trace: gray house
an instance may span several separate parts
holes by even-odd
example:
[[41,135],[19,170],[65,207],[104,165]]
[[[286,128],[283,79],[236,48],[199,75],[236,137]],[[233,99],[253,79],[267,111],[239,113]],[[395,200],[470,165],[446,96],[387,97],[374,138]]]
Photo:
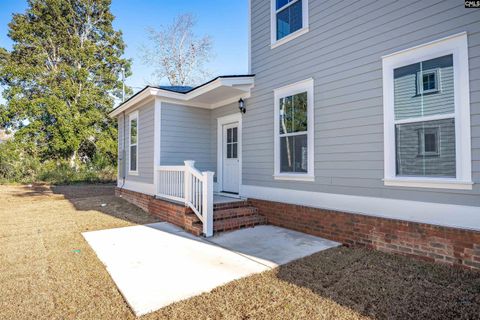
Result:
[[146,87],[110,113],[119,121],[119,169],[117,193],[146,210],[197,234],[211,236],[214,232],[267,223],[295,229],[352,245],[360,245],[470,268],[480,267],[480,10],[466,9],[462,1],[355,1],[346,6],[342,3],[325,0],[250,0],[249,74],[218,77],[198,87]]

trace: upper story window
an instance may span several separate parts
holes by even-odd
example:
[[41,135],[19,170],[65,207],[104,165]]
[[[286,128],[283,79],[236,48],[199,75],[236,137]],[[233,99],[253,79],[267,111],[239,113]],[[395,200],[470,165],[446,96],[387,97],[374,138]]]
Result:
[[471,172],[470,120],[468,65],[468,50],[466,34],[461,34],[387,56],[383,58],[385,149],[385,184],[395,186],[409,186],[439,188],[472,189]]
[[138,113],[137,111],[130,114],[129,117],[129,174],[137,174],[138,170],[137,165],[138,167]]
[[440,127],[424,127],[418,130],[418,144],[419,148],[418,153],[419,156],[439,156],[440,144]]
[[314,121],[313,116],[313,80],[310,79],[278,89],[274,90],[275,102],[275,142],[274,146],[275,152],[275,179],[291,180],[314,181],[313,144],[313,125]]
[[424,70],[420,72],[417,73],[417,93],[419,94],[434,93],[439,91],[440,75],[439,69],[435,69],[431,70]]
[[272,11],[271,18],[271,26],[272,30],[271,35],[272,48],[273,48],[295,38],[308,31],[308,0],[271,0]]

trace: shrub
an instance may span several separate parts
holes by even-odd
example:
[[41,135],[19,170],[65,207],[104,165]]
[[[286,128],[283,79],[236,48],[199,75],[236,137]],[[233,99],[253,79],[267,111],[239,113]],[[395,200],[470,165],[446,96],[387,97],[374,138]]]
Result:
[[115,181],[116,177],[116,167],[105,158],[97,155],[92,160],[87,163],[82,163],[76,167],[71,167],[69,162],[65,160],[51,160],[41,161],[26,150],[25,146],[20,147],[11,141],[0,144],[0,183],[24,183],[45,182],[53,184],[66,184],[87,182],[88,183],[102,183]]
[[13,141],[9,140],[0,144],[0,183],[11,182],[30,182],[34,181],[40,166],[40,161],[26,152],[26,148],[18,147]]

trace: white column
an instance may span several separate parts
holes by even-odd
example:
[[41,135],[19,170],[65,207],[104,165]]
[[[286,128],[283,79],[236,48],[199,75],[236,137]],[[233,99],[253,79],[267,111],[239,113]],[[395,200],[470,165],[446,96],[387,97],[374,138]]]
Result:
[[157,195],[159,192],[159,172],[156,167],[160,165],[160,144],[161,122],[161,100],[158,98],[155,99],[154,114],[154,146],[153,150],[154,154],[153,161],[153,179],[155,191]]
[[206,237],[210,237],[213,236],[213,182],[214,172],[207,171],[202,173],[204,178],[203,183],[203,192],[202,196],[203,212],[203,216],[204,220],[203,225],[203,232]]

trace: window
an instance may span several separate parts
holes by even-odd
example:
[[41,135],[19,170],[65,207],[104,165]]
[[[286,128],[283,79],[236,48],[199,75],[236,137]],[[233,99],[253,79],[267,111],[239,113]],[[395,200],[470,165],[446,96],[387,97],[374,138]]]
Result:
[[134,112],[129,115],[129,174],[137,174],[138,170],[137,165],[138,167],[138,112]]
[[420,156],[439,156],[439,148],[440,143],[439,136],[439,127],[430,128],[426,127],[427,128],[422,128],[418,130],[418,143],[419,147],[418,154]]
[[383,58],[385,149],[385,184],[393,186],[408,186],[438,188],[471,189],[470,113],[469,109],[468,54],[465,33],[454,36],[387,56]]
[[301,82],[278,89],[274,90],[275,102],[275,166],[274,179],[314,181],[313,142],[313,125],[314,121],[313,114],[313,80],[309,79]]
[[308,31],[308,0],[271,0],[272,12],[272,21],[271,25],[272,31],[271,39],[272,43],[272,47],[282,44]]
[[234,127],[232,128],[228,128],[227,131],[227,159],[234,159],[238,158],[238,127]]
[[439,70],[441,69],[433,69],[435,70],[431,70],[421,71],[417,73],[417,94],[419,95],[429,93],[434,93],[439,91],[439,84],[440,82],[439,77],[440,75]]

